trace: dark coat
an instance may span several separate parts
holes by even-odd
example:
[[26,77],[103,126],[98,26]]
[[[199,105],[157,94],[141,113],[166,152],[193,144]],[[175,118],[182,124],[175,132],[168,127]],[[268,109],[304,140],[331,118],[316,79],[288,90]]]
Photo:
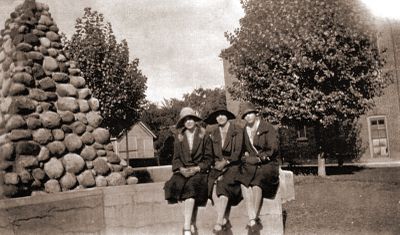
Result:
[[[208,172],[212,163],[211,150],[206,148],[210,145],[205,143],[209,140],[206,137],[204,128],[197,127],[195,131],[192,150],[190,152],[188,139],[183,132],[178,134],[175,139],[174,146],[174,153],[172,163],[173,176],[164,184],[165,198],[170,203],[175,203],[190,198],[194,198],[198,206],[204,206],[207,201],[208,191],[207,180]],[[179,167],[190,167],[192,166],[200,166],[201,171],[188,178],[184,177],[179,171]]]
[[227,196],[231,205],[237,205],[241,201],[242,197],[240,186],[240,184],[235,180],[238,173],[240,162],[241,164],[241,159],[243,143],[243,130],[231,120],[225,139],[224,146],[222,146],[222,140],[220,130],[217,125],[211,130],[209,135],[211,142],[212,155],[215,161],[222,160],[226,160],[230,163],[221,171],[212,168],[209,177],[208,185],[209,189],[209,197],[212,198],[212,194],[214,182],[218,179],[216,187],[216,193],[218,196],[223,195]]
[[205,148],[209,146],[206,145],[207,138],[206,137],[205,129],[197,127],[195,131],[192,149],[190,152],[188,139],[184,133],[179,133],[175,139],[174,146],[174,153],[172,163],[172,171],[177,171],[181,167],[199,166],[202,171],[207,171],[210,167],[213,160],[211,156],[211,150]]
[[221,143],[222,140],[219,128],[216,126],[211,130],[209,135],[211,140],[212,146],[212,151],[214,160],[221,160],[225,159],[229,161],[232,165],[240,163],[241,159],[242,152],[243,136],[243,129],[241,128],[232,121],[231,120],[228,130],[224,145],[223,147]]
[[277,159],[279,145],[277,132],[271,124],[261,119],[255,136],[253,142],[253,147],[250,141],[250,139],[244,127],[244,151],[248,152],[250,157],[258,157],[263,160],[260,164],[252,165],[245,162],[245,156],[243,156],[243,162],[240,167],[240,176],[236,179],[247,187],[256,185],[261,187],[263,191],[263,196],[267,198],[272,198],[275,196],[279,183],[279,165]]

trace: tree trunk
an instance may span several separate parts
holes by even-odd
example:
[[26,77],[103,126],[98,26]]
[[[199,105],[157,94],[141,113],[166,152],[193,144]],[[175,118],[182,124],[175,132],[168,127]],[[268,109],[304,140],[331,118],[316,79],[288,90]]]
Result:
[[324,146],[326,146],[324,137],[326,136],[326,130],[323,126],[319,125],[318,125],[315,130],[316,139],[318,148],[318,156],[317,154],[318,160],[318,176],[322,176],[322,177],[326,176],[325,159],[325,151]]
[[326,176],[326,172],[325,161],[324,153],[323,152],[318,154],[318,176]]

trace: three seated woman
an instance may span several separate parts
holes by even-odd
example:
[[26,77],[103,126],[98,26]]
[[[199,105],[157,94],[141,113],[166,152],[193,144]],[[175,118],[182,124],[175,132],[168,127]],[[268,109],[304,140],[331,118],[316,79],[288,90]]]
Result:
[[263,198],[273,198],[279,185],[279,165],[277,160],[278,146],[278,135],[273,126],[259,117],[258,112],[253,104],[245,103],[240,106],[241,120],[237,120],[234,114],[223,107],[209,114],[207,118],[203,120],[208,126],[204,128],[200,126],[201,119],[192,108],[186,106],[182,109],[176,126],[178,133],[175,138],[172,165],[173,175],[165,184],[164,188],[166,200],[170,203],[180,202],[184,204],[184,217],[183,234],[197,234],[196,221],[198,206],[205,206],[209,198],[215,206],[217,213],[217,220],[212,230],[214,234],[222,234],[232,226],[229,220],[229,216],[232,206],[236,206],[244,199],[249,220],[245,227],[251,232],[256,232],[262,229],[262,222],[259,217]]

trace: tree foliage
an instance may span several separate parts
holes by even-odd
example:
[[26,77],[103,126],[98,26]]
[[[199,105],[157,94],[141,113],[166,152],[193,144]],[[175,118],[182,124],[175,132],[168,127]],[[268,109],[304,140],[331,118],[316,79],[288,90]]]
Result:
[[160,150],[162,147],[164,142],[169,135],[171,135],[178,117],[179,117],[180,108],[184,107],[184,101],[180,100],[174,98],[169,100],[164,100],[163,104],[160,108],[157,104],[152,103],[148,103],[145,107],[142,116],[141,120],[149,126],[149,127],[154,133],[158,137],[154,144],[155,150]]
[[104,119],[102,125],[108,128],[114,136],[130,126],[139,119],[145,97],[146,81],[147,79],[138,68],[139,60],[135,59],[129,62],[129,48],[126,39],[119,43],[114,36],[110,22],[105,22],[104,16],[100,13],[89,8],[85,8],[83,17],[77,19],[75,27],[76,31],[72,36],[65,44],[65,49],[67,53],[72,59],[76,61],[86,80],[88,86],[92,91],[94,96],[99,99],[101,108],[101,113]]
[[262,112],[273,121],[284,124],[307,123],[314,126],[329,127],[344,120],[353,120],[363,114],[374,105],[373,98],[382,94],[383,88],[391,81],[381,71],[384,64],[384,60],[377,47],[376,32],[369,26],[373,24],[369,19],[364,8],[357,1],[339,0],[335,1],[313,0],[249,0],[241,2],[245,11],[245,16],[240,21],[240,28],[226,35],[231,47],[222,51],[221,56],[231,63],[231,71],[239,80],[230,90],[236,98],[250,101],[262,108]]
[[225,90],[220,88],[210,89],[199,88],[194,90],[190,93],[185,94],[183,97],[184,105],[189,106],[193,108],[198,111],[200,116],[204,118],[208,116],[212,112],[221,107],[226,107],[226,99]]

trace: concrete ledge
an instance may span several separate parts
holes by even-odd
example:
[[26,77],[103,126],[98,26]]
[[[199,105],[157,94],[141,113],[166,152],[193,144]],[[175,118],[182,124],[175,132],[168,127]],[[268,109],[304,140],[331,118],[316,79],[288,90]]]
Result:
[[[163,198],[163,182],[136,186],[146,186],[141,187],[126,189],[125,186],[120,187],[107,188],[107,192],[104,199],[105,210],[106,234],[180,234],[183,223],[183,209],[182,205],[178,204],[169,205]],[[282,213],[281,203],[279,197],[275,200],[264,200],[261,216],[264,226],[262,234],[283,234]],[[216,212],[214,207],[209,202],[206,207],[200,208],[198,212],[197,225],[199,234],[212,234],[211,231],[216,219]],[[243,202],[236,207],[232,208],[231,215],[231,221],[234,226],[231,231],[235,234],[246,234],[245,227],[247,220],[247,211]]]
[[[294,184],[294,177],[293,172],[285,170],[280,170],[280,187],[282,203],[293,200],[295,199]],[[136,172],[146,172],[146,174],[152,182],[164,182],[168,180],[172,175],[172,167],[171,165],[168,165],[164,166],[159,166],[134,168]]]
[[172,166],[170,165],[164,165],[166,166],[161,166],[143,167],[133,168],[135,173],[144,173],[148,174],[152,182],[164,182],[168,180],[171,177],[172,173]]
[[[126,234],[180,234],[183,223],[183,207],[179,204],[169,205],[164,199],[163,182],[143,184],[90,189],[12,199],[0,200],[0,234],[10,235],[29,234],[67,234],[71,235],[80,234],[99,234],[103,235]],[[291,185],[284,181],[294,176],[281,171],[281,186],[274,200],[264,200],[260,218],[264,226],[260,234],[283,234],[282,209],[282,198],[294,198],[290,190],[283,190],[282,185]],[[212,234],[211,230],[216,220],[216,210],[209,202],[206,207],[199,209],[197,220],[198,232],[202,235]],[[245,227],[248,220],[244,202],[231,209],[232,234],[247,234]]]
[[98,233],[104,229],[103,203],[101,190],[85,190],[85,191],[62,193],[58,193],[51,195],[44,195],[13,199],[0,200],[0,234],[77,234],[82,233],[93,234]]

